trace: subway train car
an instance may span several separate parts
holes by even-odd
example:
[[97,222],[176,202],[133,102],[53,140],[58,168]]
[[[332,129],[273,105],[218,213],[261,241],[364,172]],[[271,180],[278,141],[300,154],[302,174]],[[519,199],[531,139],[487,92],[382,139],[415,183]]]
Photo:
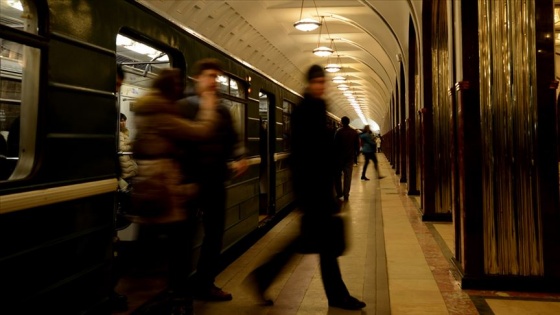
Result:
[[[250,168],[245,174],[228,182],[227,219],[223,250],[227,250],[268,221],[288,210],[293,199],[286,162],[289,150],[289,114],[301,96],[244,63],[222,52],[214,45],[129,0],[98,0],[64,1],[28,0],[17,1],[1,0],[0,15],[1,68],[0,121],[1,140],[0,169],[0,314],[13,314],[49,313],[64,314],[102,314],[108,312],[107,299],[112,287],[110,276],[117,204],[119,114],[125,112],[133,136],[134,100],[145,92],[160,69],[174,66],[188,73],[195,60],[214,56],[224,62],[225,74],[220,79],[222,96],[230,108],[238,131],[245,141]],[[115,91],[117,63],[123,64],[125,80],[119,94]],[[133,241],[133,226],[119,232]],[[332,115],[332,126],[337,127],[338,119]]]

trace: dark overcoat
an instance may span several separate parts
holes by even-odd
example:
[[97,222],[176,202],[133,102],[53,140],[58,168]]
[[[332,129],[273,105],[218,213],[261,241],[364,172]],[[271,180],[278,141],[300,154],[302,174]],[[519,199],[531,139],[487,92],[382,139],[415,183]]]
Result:
[[333,153],[333,137],[327,125],[326,102],[322,99],[317,99],[306,93],[302,102],[295,107],[291,115],[292,137],[292,149],[290,157],[290,164],[292,172],[293,186],[297,205],[303,213],[301,228],[301,241],[304,247],[302,251],[315,253],[331,249],[334,244],[344,243],[343,235],[332,230],[332,216],[339,211],[339,205],[336,201],[334,193],[334,179],[333,172],[335,165],[335,161]]

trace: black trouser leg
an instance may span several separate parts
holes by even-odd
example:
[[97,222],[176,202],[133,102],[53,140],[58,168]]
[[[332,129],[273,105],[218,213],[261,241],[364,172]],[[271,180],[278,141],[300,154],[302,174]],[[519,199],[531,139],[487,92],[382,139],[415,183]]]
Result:
[[203,188],[200,208],[202,211],[204,230],[204,237],[201,249],[200,257],[197,266],[197,281],[199,285],[207,288],[213,286],[219,267],[219,259],[222,247],[225,224],[225,211],[226,193],[225,188],[222,183],[221,185],[209,185]]
[[334,183],[335,187],[335,192],[337,197],[343,196],[342,181],[342,170],[341,168],[337,168],[334,175],[335,177]]
[[330,254],[320,253],[320,260],[321,274],[323,283],[327,298],[330,301],[340,300],[345,298],[350,295],[343,281],[339,265],[337,259],[337,257]]
[[348,198],[351,185],[352,176],[353,168],[352,161],[347,161],[349,162],[345,162],[343,169],[344,183],[343,193],[344,197]]
[[361,178],[365,178],[367,176],[365,176],[367,168],[369,164],[369,160],[370,160],[369,154],[365,153],[363,154],[364,156],[365,162],[363,168]]
[[190,289],[189,280],[189,276],[192,270],[192,250],[193,246],[192,241],[195,228],[195,221],[192,217],[185,221],[171,224],[168,226],[169,230],[169,245],[168,249],[169,261],[169,289],[173,292],[175,297],[191,297],[192,293]]

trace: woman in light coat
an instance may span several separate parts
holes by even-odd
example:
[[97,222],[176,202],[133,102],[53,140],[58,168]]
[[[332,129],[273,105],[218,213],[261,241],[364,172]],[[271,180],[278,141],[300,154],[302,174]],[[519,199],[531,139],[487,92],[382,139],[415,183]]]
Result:
[[168,286],[172,293],[170,303],[162,305],[162,309],[154,313],[161,314],[185,314],[192,310],[192,301],[188,283],[192,253],[191,239],[194,228],[193,220],[189,220],[189,209],[187,202],[197,194],[197,184],[186,182],[180,161],[183,154],[180,143],[185,140],[204,140],[213,135],[217,119],[216,110],[219,98],[214,94],[202,94],[200,109],[194,120],[186,120],[180,115],[176,101],[182,97],[183,85],[182,72],[177,69],[165,69],[154,82],[152,91],[137,100],[134,106],[136,134],[133,146],[134,157],[138,165],[138,173],[133,182],[133,213],[131,220],[142,225],[145,230],[150,230],[154,233],[163,233],[168,236],[169,274]]
[[[218,99],[214,96],[207,96],[202,100],[201,109],[194,121],[181,118],[176,102],[182,95],[182,81],[179,69],[168,69],[163,71],[159,77],[154,83],[154,89],[146,95],[142,97],[134,104],[135,122],[137,132],[133,147],[134,156],[138,165],[138,173],[134,181],[134,195],[143,203],[134,205],[147,210],[138,209],[137,216],[132,219],[136,222],[147,224],[176,222],[186,219],[185,202],[193,197],[197,190],[196,184],[190,183],[184,183],[185,174],[181,168],[179,159],[182,153],[179,143],[184,140],[203,140],[211,136],[217,118],[215,110]],[[150,208],[148,203],[158,203],[157,207]]]

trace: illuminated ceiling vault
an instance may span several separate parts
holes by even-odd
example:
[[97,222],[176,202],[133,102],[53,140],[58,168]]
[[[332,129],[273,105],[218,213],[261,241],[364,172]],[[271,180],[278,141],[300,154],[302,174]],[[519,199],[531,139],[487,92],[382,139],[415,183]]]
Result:
[[[341,0],[337,1],[319,0],[292,1],[270,0],[225,1],[209,0],[186,1],[182,0],[136,0],[152,10],[208,39],[234,56],[256,68],[298,93],[303,93],[305,71],[311,64],[339,64],[342,70],[328,75],[331,79],[338,75],[347,81],[343,83],[331,83],[327,96],[329,111],[337,117],[348,116],[353,127],[362,128],[365,122],[380,127],[382,134],[390,126],[384,126],[392,97],[395,93],[401,60],[406,64],[408,53],[409,26],[411,22],[416,30],[416,34],[420,34],[421,0]],[[308,32],[297,30],[293,24],[301,18],[310,18],[323,22],[320,28]],[[329,57],[320,57],[313,54],[313,50],[319,46],[331,47],[335,52]],[[338,84],[346,84],[349,88],[344,91],[338,88]]]

